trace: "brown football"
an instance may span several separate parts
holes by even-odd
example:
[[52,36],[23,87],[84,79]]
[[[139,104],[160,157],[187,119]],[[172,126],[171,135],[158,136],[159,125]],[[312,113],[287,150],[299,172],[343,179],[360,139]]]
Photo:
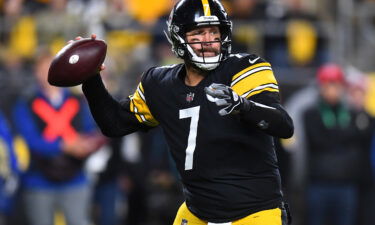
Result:
[[81,84],[89,78],[94,75],[98,73],[100,67],[105,59],[107,48],[105,41],[88,38],[84,38],[73,42],[67,45],[58,52],[52,62],[49,69],[48,76],[48,82],[52,85],[62,87],[69,87]]

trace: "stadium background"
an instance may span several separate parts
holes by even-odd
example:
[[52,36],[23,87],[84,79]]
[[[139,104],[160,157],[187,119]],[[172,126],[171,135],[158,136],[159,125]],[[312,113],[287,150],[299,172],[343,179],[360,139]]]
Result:
[[[16,98],[31,85],[35,82],[31,71],[38,49],[47,48],[55,53],[70,40],[77,36],[86,37],[93,33],[97,34],[98,38],[107,40],[108,54],[105,62],[107,68],[103,75],[110,91],[120,98],[133,93],[142,71],[152,66],[179,62],[171,52],[169,44],[164,37],[165,21],[172,6],[176,1],[168,0],[4,0],[0,0],[0,108],[8,117]],[[366,108],[370,114],[375,115],[375,62],[375,0],[223,0],[234,23],[233,36],[233,51],[253,52],[259,54],[272,64],[281,89],[283,103],[291,110],[297,110],[294,105],[299,104],[296,96],[315,85],[315,74],[319,66],[327,62],[335,62],[342,66],[348,77],[364,76],[367,80],[363,81],[367,87]],[[303,169],[305,159],[297,131],[294,138],[282,142],[284,151],[281,161],[284,170],[287,196],[291,199],[295,220],[294,224],[304,224],[304,204],[302,196],[304,176]],[[20,139],[16,138],[16,143],[20,166],[24,169],[28,166],[27,146]],[[156,182],[172,182],[175,176],[173,169],[169,176]],[[80,88],[75,86],[74,91],[80,92]],[[64,224],[63,220],[58,219],[57,223]],[[127,207],[125,198],[122,207]],[[161,162],[168,164],[168,159]],[[180,199],[176,193],[175,198]]]

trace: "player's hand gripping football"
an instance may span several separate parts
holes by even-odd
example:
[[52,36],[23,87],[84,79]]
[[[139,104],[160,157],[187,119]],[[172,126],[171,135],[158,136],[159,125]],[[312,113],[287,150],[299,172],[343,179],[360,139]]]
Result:
[[222,116],[229,115],[227,114],[237,113],[242,109],[247,108],[248,104],[246,104],[247,100],[240,96],[235,92],[228,86],[221,84],[214,83],[209,86],[210,87],[205,87],[205,92],[207,97],[209,101],[214,102],[220,109],[218,113]]
[[[69,44],[75,41],[80,40],[83,38],[80,36],[76,36],[74,40],[69,40],[68,43]],[[99,69],[101,71],[105,70],[106,67],[105,64],[102,64]],[[92,40],[96,40],[97,36],[96,34],[91,34],[91,38]]]
[[66,45],[56,54],[49,67],[48,74],[48,81],[50,85],[61,87],[70,87],[82,84],[83,83],[103,69],[102,65],[105,59],[107,50],[107,43],[103,40],[97,40],[96,35],[92,35],[91,38],[76,37],[75,41],[71,41]]

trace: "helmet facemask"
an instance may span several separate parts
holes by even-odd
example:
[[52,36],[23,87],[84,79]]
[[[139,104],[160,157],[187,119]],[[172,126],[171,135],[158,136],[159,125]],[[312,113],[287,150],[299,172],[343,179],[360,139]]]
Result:
[[[168,32],[164,32],[172,46],[172,51],[180,58],[184,59],[188,63],[202,70],[206,70],[207,71],[215,69],[221,62],[227,58],[231,50],[231,39],[232,23],[226,18],[226,14],[222,6],[217,6],[220,12],[218,16],[214,14],[209,16],[201,16],[197,17],[192,20],[181,19],[178,22],[179,16],[178,17],[179,12],[175,13],[176,7],[172,11],[169,19],[167,22]],[[203,42],[196,42],[188,43],[186,40],[186,33],[190,30],[204,26],[218,26],[221,34],[221,39],[217,41]],[[214,42],[220,42],[220,52],[215,56],[211,57],[203,56],[205,55],[199,56],[190,45],[193,44],[201,44],[203,50],[203,44],[212,43]],[[182,8],[184,7],[177,6],[177,8]],[[215,5],[220,3],[214,2]],[[191,5],[188,9],[192,9]],[[183,12],[187,10],[179,10]],[[193,8],[192,13],[195,12]],[[188,3],[186,2],[186,7]]]
[[[180,43],[177,48],[178,53],[177,51],[178,56],[186,60],[190,63],[202,70],[212,70],[214,69],[219,65],[223,58],[223,55],[221,50],[222,46],[221,40],[212,41],[204,42],[187,42],[186,39],[179,37]],[[215,50],[215,56],[205,56],[203,48],[204,49],[206,48],[203,46],[210,43],[220,43],[220,49],[216,52]],[[194,51],[193,47],[190,45],[201,45],[201,48],[202,54],[200,57],[198,53]]]

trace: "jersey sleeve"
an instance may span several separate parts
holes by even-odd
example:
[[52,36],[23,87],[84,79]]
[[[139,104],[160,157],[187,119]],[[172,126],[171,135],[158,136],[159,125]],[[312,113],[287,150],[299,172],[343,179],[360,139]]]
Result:
[[232,68],[238,68],[231,78],[231,88],[239,95],[249,100],[252,105],[248,111],[242,111],[241,118],[246,122],[258,128],[269,135],[282,138],[288,138],[292,136],[294,131],[293,121],[280,103],[279,90],[277,81],[274,75],[270,64],[258,56],[253,54],[251,55],[234,55]]
[[[139,114],[138,108],[134,108],[135,105],[133,100],[129,97],[126,98],[119,102],[110,95],[106,89],[101,79],[100,75],[97,75],[92,78],[84,83],[83,82],[82,89],[84,94],[88,102],[91,113],[104,135],[111,137],[119,137],[140,130],[146,131],[152,128],[149,124],[140,122],[137,117],[142,117],[140,115],[144,116],[144,107],[140,109],[143,114]],[[133,112],[131,109],[133,103]],[[136,102],[140,100],[135,100]]]
[[150,81],[151,77],[150,79],[149,75],[147,71],[144,75],[143,73],[142,79],[133,95],[129,96],[130,102],[130,110],[135,116],[138,121],[143,124],[154,127],[158,125],[159,123],[154,117],[151,112],[147,104],[147,102],[145,92],[143,85],[144,84],[147,86]]
[[231,79],[231,87],[236,93],[245,98],[249,98],[255,95],[265,92],[279,92],[278,84],[276,79],[274,75],[270,64],[258,56],[254,55],[248,55],[246,56],[241,56],[237,62],[235,68],[239,68],[240,71],[234,74]]

